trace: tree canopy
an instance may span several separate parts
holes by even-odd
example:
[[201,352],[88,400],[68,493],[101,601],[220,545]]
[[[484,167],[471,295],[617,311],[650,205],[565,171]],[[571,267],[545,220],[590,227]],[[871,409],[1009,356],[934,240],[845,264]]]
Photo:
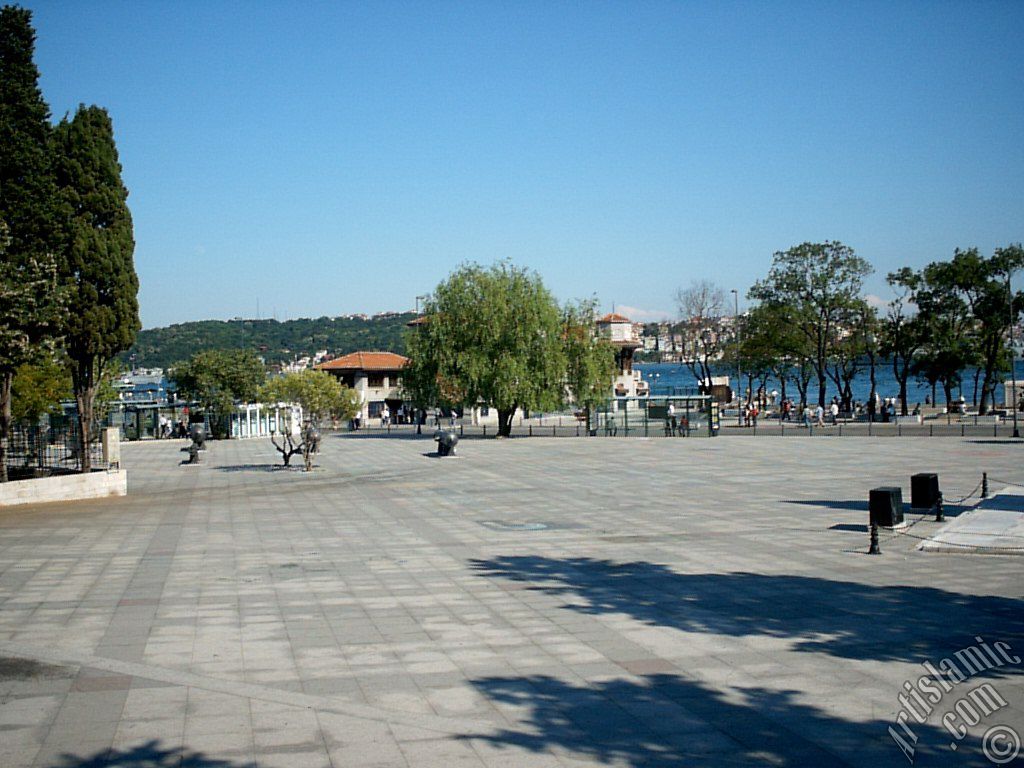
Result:
[[11,401],[13,379],[20,366],[39,357],[56,334],[61,307],[62,293],[57,290],[55,252],[57,242],[56,191],[49,145],[50,135],[49,110],[38,86],[39,74],[33,59],[35,39],[29,10],[5,5],[0,11],[0,482],[7,480],[6,451],[12,418]]
[[89,451],[85,449],[92,431],[95,393],[106,366],[116,355],[130,347],[140,326],[137,296],[139,285],[133,262],[134,242],[132,220],[109,116],[103,108],[80,106],[72,120],[64,118],[54,131],[54,149],[61,218],[63,227],[61,272],[68,289],[69,310],[63,326],[64,346],[69,364],[77,406],[83,472],[89,470]]
[[501,261],[489,268],[473,264],[463,266],[438,286],[425,305],[426,320],[408,335],[407,348],[411,360],[402,377],[412,401],[422,405],[490,405],[498,410],[500,436],[508,436],[515,409],[544,410],[557,408],[565,399],[567,361],[561,311],[537,274]]
[[260,388],[267,379],[263,363],[252,352],[233,350],[211,350],[196,353],[189,360],[175,364],[170,371],[170,378],[174,383],[180,396],[186,399],[197,401],[206,412],[223,416],[231,411],[235,402],[256,402]]
[[327,418],[346,420],[353,417],[361,405],[358,393],[341,383],[338,378],[324,371],[306,369],[301,371],[288,373],[268,380],[258,391],[258,399],[265,403],[296,403],[302,406],[305,418],[316,424]]
[[596,329],[596,302],[592,301],[569,303],[563,308],[563,329],[562,336],[565,352],[566,366],[566,387],[574,403],[584,411],[590,429],[593,410],[607,401],[609,396],[609,387],[616,373],[615,352],[610,342],[598,336]]
[[810,360],[818,381],[818,405],[825,406],[829,362],[842,338],[840,331],[856,325],[861,307],[860,298],[863,279],[873,271],[870,264],[848,247],[837,241],[827,241],[822,243],[805,243],[774,254],[772,266],[766,279],[756,283],[749,292],[749,297],[784,310],[794,330],[801,334],[811,351]]

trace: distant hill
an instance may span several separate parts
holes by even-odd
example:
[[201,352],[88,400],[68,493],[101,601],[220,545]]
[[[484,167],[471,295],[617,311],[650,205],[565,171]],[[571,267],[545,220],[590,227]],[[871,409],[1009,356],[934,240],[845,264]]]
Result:
[[133,348],[121,356],[127,366],[133,354],[135,367],[167,367],[200,351],[212,349],[249,349],[263,357],[267,365],[289,361],[327,349],[333,356],[361,350],[378,350],[404,353],[405,324],[415,317],[415,313],[386,313],[372,317],[356,316],[331,318],[299,319],[285,321],[265,320],[196,321],[141,331]]

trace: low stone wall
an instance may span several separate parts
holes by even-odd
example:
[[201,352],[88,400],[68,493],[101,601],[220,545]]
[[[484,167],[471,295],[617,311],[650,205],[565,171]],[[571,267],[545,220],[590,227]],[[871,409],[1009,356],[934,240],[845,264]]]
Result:
[[127,495],[127,474],[124,470],[92,472],[88,474],[72,474],[0,483],[0,507],[28,504],[60,502]]

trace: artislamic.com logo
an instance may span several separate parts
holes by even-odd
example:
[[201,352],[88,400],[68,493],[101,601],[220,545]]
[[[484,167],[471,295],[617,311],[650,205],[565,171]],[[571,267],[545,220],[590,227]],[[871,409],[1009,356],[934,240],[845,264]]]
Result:
[[[903,683],[903,689],[897,696],[901,709],[897,714],[895,726],[889,726],[888,732],[909,761],[913,763],[919,737],[915,732],[911,720],[923,726],[942,707],[938,720],[951,737],[950,749],[956,751],[970,729],[1007,707],[1008,703],[991,683],[982,683],[971,688],[955,699],[950,695],[960,693],[962,685],[976,675],[1005,666],[1021,664],[1021,657],[1012,653],[1011,645],[1001,641],[988,644],[980,636],[975,638],[977,644],[964,648],[937,662],[925,661],[921,665],[928,674]],[[989,727],[982,738],[982,752],[992,764],[1003,765],[1015,760],[1021,752],[1021,737],[1012,727],[999,724]]]

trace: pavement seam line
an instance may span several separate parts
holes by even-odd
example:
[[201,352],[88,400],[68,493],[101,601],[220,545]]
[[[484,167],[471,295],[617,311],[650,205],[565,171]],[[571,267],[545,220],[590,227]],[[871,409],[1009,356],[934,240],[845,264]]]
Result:
[[348,716],[360,719],[399,724],[449,735],[460,735],[485,729],[489,731],[506,725],[478,719],[461,719],[401,712],[357,703],[338,698],[288,691],[260,684],[227,680],[137,663],[105,658],[74,650],[0,641],[0,652],[12,656],[54,664],[83,666],[135,677],[237,696]]

